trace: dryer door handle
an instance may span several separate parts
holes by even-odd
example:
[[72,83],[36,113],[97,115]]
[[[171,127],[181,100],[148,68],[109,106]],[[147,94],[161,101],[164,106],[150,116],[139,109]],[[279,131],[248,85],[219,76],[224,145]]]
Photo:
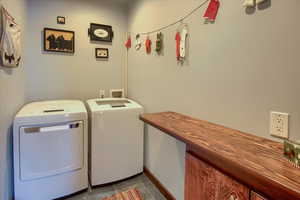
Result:
[[40,127],[35,127],[25,128],[25,133],[29,134],[38,133],[44,133],[48,132],[61,131],[65,130],[78,128],[80,126],[81,122],[75,122],[77,123],[72,123],[64,125],[49,126],[45,127],[46,126]]
[[70,125],[61,125],[57,126],[53,126],[45,127],[41,127],[39,128],[39,132],[44,133],[44,132],[48,132],[61,131],[70,129]]

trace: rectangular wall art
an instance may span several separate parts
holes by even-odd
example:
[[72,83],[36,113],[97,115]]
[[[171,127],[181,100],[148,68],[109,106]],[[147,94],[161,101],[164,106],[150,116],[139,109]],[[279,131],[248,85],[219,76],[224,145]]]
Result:
[[57,29],[45,28],[44,31],[44,51],[53,52],[73,53],[75,52],[75,34],[73,31],[61,30]]
[[57,16],[57,24],[65,24],[66,19],[64,18],[66,17],[61,16]]
[[101,59],[105,58],[109,58],[109,50],[106,48],[96,48],[95,50],[96,58],[103,58]]
[[90,26],[89,30],[88,30],[91,42],[92,41],[99,41],[108,42],[112,42],[113,37],[113,33],[112,26],[100,24],[91,23]]

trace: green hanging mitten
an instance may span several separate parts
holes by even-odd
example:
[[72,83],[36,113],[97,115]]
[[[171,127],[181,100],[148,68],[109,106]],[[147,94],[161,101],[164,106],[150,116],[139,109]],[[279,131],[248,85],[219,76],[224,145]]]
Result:
[[156,51],[159,55],[161,53],[163,44],[163,36],[161,32],[157,34],[156,49]]

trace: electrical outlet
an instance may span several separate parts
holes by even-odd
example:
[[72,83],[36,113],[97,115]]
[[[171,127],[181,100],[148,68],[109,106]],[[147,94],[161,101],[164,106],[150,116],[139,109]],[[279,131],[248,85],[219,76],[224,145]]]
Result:
[[272,112],[271,111],[271,116],[270,131],[272,136],[288,139],[289,133],[288,135],[289,129],[289,115],[288,113]]
[[105,90],[100,90],[99,95],[99,96],[101,99],[105,98]]

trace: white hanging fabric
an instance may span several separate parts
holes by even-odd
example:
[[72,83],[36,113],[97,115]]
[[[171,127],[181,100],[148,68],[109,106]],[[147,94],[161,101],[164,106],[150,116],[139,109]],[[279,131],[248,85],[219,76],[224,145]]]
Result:
[[7,11],[3,6],[1,9],[1,26],[0,31],[1,31],[0,52],[0,56],[1,66],[8,67],[18,67],[21,59],[21,31],[20,27],[14,20],[14,19]]
[[181,38],[180,43],[180,56],[181,60],[184,60],[186,56],[186,45],[188,33],[187,25],[184,25],[180,33]]
[[177,30],[175,38],[176,42],[176,55],[177,61],[184,62],[184,61],[186,57],[186,48],[187,44],[188,30],[187,24],[183,24],[181,20],[181,23]]

